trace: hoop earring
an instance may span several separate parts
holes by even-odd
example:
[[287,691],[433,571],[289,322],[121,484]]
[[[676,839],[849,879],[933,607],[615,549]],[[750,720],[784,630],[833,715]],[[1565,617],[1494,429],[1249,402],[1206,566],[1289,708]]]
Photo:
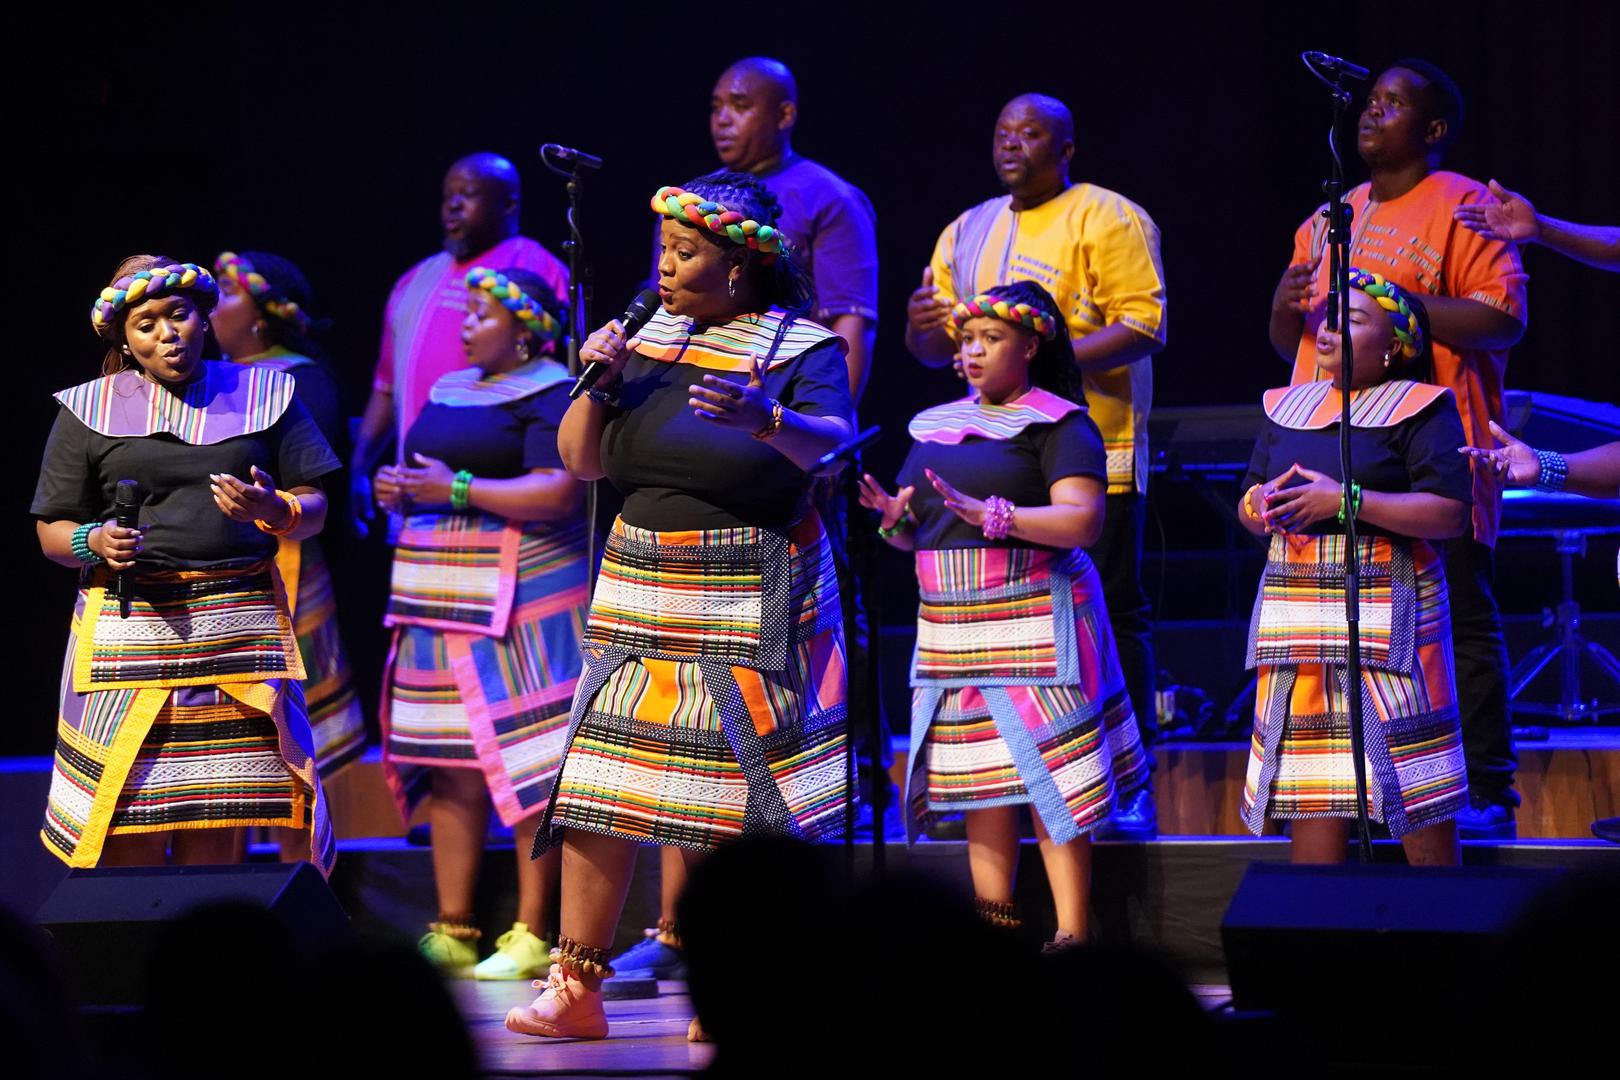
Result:
[[736,278],[728,278],[728,292],[730,297],[734,299],[736,295]]
[[516,352],[520,363],[526,363],[530,358],[530,353],[527,344],[523,342],[519,342],[516,349]]

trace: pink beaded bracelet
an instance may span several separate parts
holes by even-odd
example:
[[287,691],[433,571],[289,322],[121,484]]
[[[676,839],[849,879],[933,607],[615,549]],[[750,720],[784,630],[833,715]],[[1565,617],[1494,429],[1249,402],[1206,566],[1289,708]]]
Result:
[[998,496],[991,496],[985,500],[985,514],[982,526],[983,536],[990,541],[1005,539],[1011,532],[1015,508],[1009,500]]

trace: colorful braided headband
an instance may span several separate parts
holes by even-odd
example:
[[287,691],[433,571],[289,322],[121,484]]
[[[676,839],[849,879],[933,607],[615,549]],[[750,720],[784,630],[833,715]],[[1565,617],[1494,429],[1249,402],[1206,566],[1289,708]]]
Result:
[[213,277],[204,269],[193,263],[181,263],[155,267],[122,277],[104,289],[93,303],[90,315],[95,332],[102,337],[110,337],[118,313],[144,301],[180,291],[192,291],[206,297],[208,307],[218,300],[218,289]]
[[562,333],[562,325],[552,314],[503,274],[487,267],[474,267],[465,278],[468,289],[481,289],[497,300],[531,331],[542,343],[554,341]]
[[1348,271],[1349,284],[1370,296],[1389,314],[1397,340],[1400,344],[1400,354],[1407,362],[1415,359],[1422,351],[1423,337],[1419,321],[1402,289],[1379,274],[1352,268]]
[[729,210],[722,204],[673,186],[666,186],[659,189],[650,202],[654,211],[666,217],[687,222],[707,229],[712,233],[759,252],[764,256],[773,257],[787,247],[787,238],[772,225],[762,224],[738,212]]
[[1056,337],[1056,322],[1050,315],[1027,303],[1012,303],[990,294],[979,294],[959,302],[953,307],[951,315],[954,326],[959,332],[967,320],[980,317],[991,317],[1031,330],[1047,341]]
[[295,327],[299,333],[308,333],[312,319],[296,302],[278,293],[275,287],[243,257],[233,252],[224,252],[215,259],[214,270],[216,278],[231,280],[243,288],[263,311]]

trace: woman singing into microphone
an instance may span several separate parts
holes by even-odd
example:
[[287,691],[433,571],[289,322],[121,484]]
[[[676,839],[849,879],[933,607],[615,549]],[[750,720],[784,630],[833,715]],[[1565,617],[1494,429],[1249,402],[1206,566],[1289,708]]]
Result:
[[532,1035],[602,1037],[607,1031],[600,987],[638,843],[671,844],[695,855],[747,833],[770,832],[813,840],[835,836],[842,825],[845,680],[841,617],[832,562],[821,523],[809,506],[809,467],[850,435],[851,406],[843,340],[802,316],[811,296],[774,225],[777,203],[760,181],[748,174],[718,173],[656,192],[652,208],[663,217],[658,272],[662,309],[629,341],[615,321],[590,336],[580,356],[610,368],[602,384],[568,409],[557,441],[564,463],[580,479],[608,478],[626,499],[608,540],[585,634],[585,669],[573,708],[569,746],[551,808],[536,838],[536,853],[561,844],[563,895],[557,963],[538,1000],[507,1015],[507,1028]]
[[[91,308],[92,325],[108,347],[102,377],[62,391],[32,508],[45,556],[81,572],[62,681],[56,758],[42,839],[69,866],[235,862],[243,825],[309,829],[308,857],[326,871],[335,855],[300,681],[305,677],[284,587],[273,562],[279,540],[300,541],[319,532],[327,509],[318,481],[340,463],[295,395],[293,377],[282,371],[202,360],[207,317],[219,297],[212,276],[195,265],[152,256],[126,258]],[[117,484],[135,480],[141,501],[136,528],[120,527],[112,514]],[[117,573],[132,596],[127,619],[111,592]]]

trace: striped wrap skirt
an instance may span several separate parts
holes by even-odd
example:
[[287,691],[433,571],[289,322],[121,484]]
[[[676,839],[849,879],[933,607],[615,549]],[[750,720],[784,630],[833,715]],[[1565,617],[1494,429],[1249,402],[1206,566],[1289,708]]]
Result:
[[914,840],[930,814],[1029,803],[1050,837],[1061,844],[1091,832],[1112,812],[1116,798],[1147,780],[1147,762],[1120,667],[1097,571],[1084,551],[1061,553],[1033,549],[967,548],[916,552],[920,599],[917,644],[911,672],[913,691],[910,768],[906,794],[908,836]]
[[475,514],[414,515],[407,519],[396,549],[386,624],[395,628],[381,699],[385,772],[404,818],[429,791],[432,768],[467,768],[481,771],[503,824],[515,825],[543,809],[561,764],[570,705],[581,669],[580,646],[589,585],[584,526],[509,521]]
[[841,836],[846,778],[846,672],[841,612],[832,555],[819,519],[812,512],[784,535],[754,527],[693,531],[648,531],[617,520],[607,541],[585,637],[585,671],[573,708],[568,749],[552,807],[536,838],[536,854],[560,843],[564,827],[702,851],[746,834],[770,833],[814,840]]
[[310,860],[329,873],[336,848],[315,763],[315,748],[302,693],[303,668],[285,590],[272,563],[237,569],[151,572],[134,576],[130,618],[121,618],[104,569],[86,575],[75,606],[62,679],[56,753],[42,837],[47,848],[72,867],[96,866],[108,836],[208,827],[271,826],[310,829]]
[[296,639],[306,672],[303,691],[315,745],[317,767],[323,779],[329,779],[361,756],[366,742],[365,721],[340,632],[332,579],[320,541],[314,537],[301,541],[282,541],[276,560],[291,599]]
[[[1273,536],[1251,623],[1248,663],[1258,676],[1255,722],[1243,794],[1242,816],[1251,832],[1262,835],[1267,819],[1355,817],[1356,799],[1346,680],[1347,631],[1342,573],[1345,539],[1339,536]],[[1456,696],[1446,580],[1441,559],[1428,542],[1364,536],[1358,540],[1361,583],[1360,616],[1361,706],[1370,817],[1386,824],[1395,837],[1454,816],[1467,805],[1466,777]]]

